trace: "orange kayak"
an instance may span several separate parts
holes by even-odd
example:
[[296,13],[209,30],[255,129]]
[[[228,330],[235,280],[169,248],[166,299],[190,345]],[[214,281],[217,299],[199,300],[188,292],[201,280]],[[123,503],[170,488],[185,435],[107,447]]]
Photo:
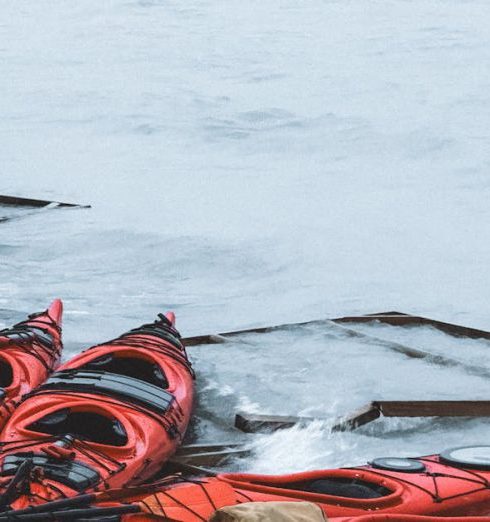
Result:
[[[239,474],[226,474],[201,479],[185,478],[178,476],[168,477],[157,483],[109,490],[102,492],[74,497],[19,511],[0,513],[0,521],[14,520],[43,520],[42,513],[74,520],[78,518],[130,522],[145,522],[171,520],[177,522],[205,522],[218,508],[249,502],[289,502],[308,501],[317,504],[333,522],[481,522],[490,520],[490,446],[466,446],[447,450],[438,455],[407,459],[398,457],[376,459],[369,465],[343,469],[315,471],[278,476]],[[35,515],[40,518],[28,518]]]
[[[314,471],[277,476],[228,473],[209,478],[197,479],[174,478],[172,483],[148,485],[138,489],[127,488],[122,490],[102,493],[100,497],[90,500],[96,508],[108,507],[138,511],[122,515],[121,521],[142,522],[168,518],[179,522],[204,522],[218,508],[247,502],[288,501],[308,501],[319,505],[327,516],[339,522],[355,521],[360,522],[397,521],[404,522],[438,520],[437,516],[458,517],[480,516],[490,520],[490,446],[470,446],[449,449],[440,454],[409,459],[396,457],[375,459],[368,465],[351,468]],[[430,517],[419,519],[414,515]]]
[[2,428],[23,396],[27,394],[46,380],[49,375],[58,365],[62,349],[61,330],[63,303],[57,298],[46,311],[30,315],[27,319],[11,327],[0,331],[0,429]]
[[159,315],[158,320],[130,331],[112,341],[90,348],[63,365],[43,384],[35,390],[20,404],[0,434],[1,457],[0,496],[0,508],[23,508],[53,500],[67,498],[83,492],[103,490],[140,483],[155,474],[181,443],[190,418],[193,399],[193,373],[178,332],[174,326],[174,315]]

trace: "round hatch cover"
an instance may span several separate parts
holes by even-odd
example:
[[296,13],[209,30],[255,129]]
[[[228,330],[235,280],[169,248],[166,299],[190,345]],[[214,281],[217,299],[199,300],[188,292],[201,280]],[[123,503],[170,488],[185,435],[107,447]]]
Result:
[[424,464],[418,461],[405,458],[391,457],[384,458],[378,458],[373,460],[371,464],[374,468],[398,472],[414,473],[418,473],[422,472],[426,469]]
[[442,462],[450,464],[454,466],[471,468],[483,470],[490,470],[490,445],[483,445],[479,446],[467,446],[452,448],[444,451],[439,455]]

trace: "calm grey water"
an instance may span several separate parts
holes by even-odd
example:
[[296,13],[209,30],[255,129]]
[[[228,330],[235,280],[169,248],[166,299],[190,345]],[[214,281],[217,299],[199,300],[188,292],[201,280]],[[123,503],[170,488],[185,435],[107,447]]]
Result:
[[[16,218],[0,224],[0,320],[7,324],[22,312],[45,308],[52,297],[63,297],[66,309],[64,330],[67,356],[87,344],[113,337],[171,307],[177,313],[179,329],[186,335],[355,313],[397,309],[490,329],[489,277],[490,68],[489,3],[475,0],[411,1],[385,0],[237,2],[126,0],[69,2],[60,0],[5,0],[0,6],[0,181],[1,193],[93,204],[92,210],[45,210],[26,213],[3,208],[0,215]],[[216,408],[216,417],[195,427],[202,437],[236,436],[225,428],[234,409],[335,414],[384,394],[393,395],[406,374],[400,394],[485,396],[486,383],[457,371],[444,372],[348,341],[316,332],[300,331],[254,339],[232,347],[197,348],[193,352],[200,379],[199,417]],[[463,439],[486,438],[486,423],[402,423],[357,434],[329,436],[321,425],[256,439],[258,456],[244,465],[259,469],[299,469],[319,465],[340,465],[366,459],[375,451],[418,454]],[[486,345],[460,350],[446,345],[466,358],[487,364]],[[415,335],[413,342],[442,345],[432,332]]]

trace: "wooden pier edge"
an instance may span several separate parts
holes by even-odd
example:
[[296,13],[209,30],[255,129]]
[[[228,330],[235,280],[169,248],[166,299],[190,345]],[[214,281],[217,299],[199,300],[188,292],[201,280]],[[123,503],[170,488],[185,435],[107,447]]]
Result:
[[[344,335],[361,340],[367,343],[377,345],[403,355],[410,358],[419,359],[423,359],[429,363],[444,367],[459,367],[469,374],[485,378],[490,378],[490,370],[482,366],[466,363],[453,358],[421,350],[393,341],[391,341],[372,336],[347,327],[337,320],[324,320],[319,323],[333,325],[341,330]],[[221,343],[225,343],[231,339],[229,338],[239,334],[236,332],[231,332],[227,334],[210,335],[186,338],[182,340],[186,346],[207,345]],[[278,326],[265,329],[257,329],[252,331],[255,333],[263,333],[266,331],[273,331],[287,326]],[[319,321],[313,321],[309,323],[296,323],[296,326],[301,326],[307,324],[317,324]],[[389,312],[397,317],[404,315],[396,312]],[[252,332],[248,330],[245,330],[238,333]],[[377,317],[377,315],[373,314],[369,318]],[[289,328],[293,325],[287,325]]]
[[296,327],[334,323],[340,324],[353,323],[379,322],[395,326],[408,326],[412,325],[425,326],[430,326],[452,336],[459,337],[465,337],[475,339],[485,339],[490,340],[490,332],[483,330],[440,321],[420,316],[411,315],[405,313],[392,311],[355,316],[348,316],[330,319],[321,319],[303,322],[285,324],[240,330],[225,332],[217,334],[210,334],[187,337],[183,339],[186,346],[191,346],[222,343],[235,336],[252,333],[266,333]]
[[371,322],[375,321],[395,326],[407,326],[411,325],[424,326],[430,326],[450,335],[457,337],[464,337],[476,339],[485,339],[490,340],[490,332],[488,331],[440,321],[420,316],[416,316],[399,312],[385,312],[358,316],[349,316],[333,319],[334,322],[341,323],[350,323]]
[[242,412],[238,412],[235,416],[235,422],[234,424],[236,428],[246,433],[254,433],[264,431],[275,431],[279,429],[285,429],[290,428],[298,424],[307,424],[317,419],[306,417],[284,416],[278,415],[270,415],[250,414]]
[[[353,412],[333,421],[330,429],[335,432],[342,431],[352,431],[377,419],[382,416],[387,417],[466,417],[471,418],[490,417],[490,400],[437,400],[435,401],[373,401]],[[328,419],[322,418],[247,414],[242,412],[237,414],[235,418],[235,427],[248,433],[253,433],[263,431],[273,431],[290,428],[299,424],[306,424],[316,420],[328,422]]]

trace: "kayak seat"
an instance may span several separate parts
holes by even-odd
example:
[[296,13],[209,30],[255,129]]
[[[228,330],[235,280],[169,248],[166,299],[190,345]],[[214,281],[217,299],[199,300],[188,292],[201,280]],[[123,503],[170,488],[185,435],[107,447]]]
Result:
[[130,376],[111,373],[100,370],[69,369],[56,372],[43,384],[31,393],[30,396],[49,391],[54,391],[108,396],[122,401],[149,409],[160,414],[165,414],[171,406],[174,400],[173,395],[160,387]]
[[357,479],[334,477],[319,479],[303,483],[288,485],[288,489],[292,489],[347,498],[364,499],[379,498],[390,494],[391,490],[377,484]]
[[13,381],[13,370],[11,366],[6,360],[0,359],[0,388],[5,388],[11,385]]
[[138,379],[154,385],[164,389],[169,388],[169,383],[162,369],[158,364],[145,359],[133,357],[123,357],[113,353],[109,353],[95,359],[79,368],[79,369],[88,370],[104,371],[109,373],[121,375]]
[[88,488],[96,485],[100,479],[99,473],[92,468],[80,462],[64,459],[57,459],[30,452],[24,453],[17,453],[8,455],[4,458],[0,475],[3,476],[9,476],[14,475],[21,464],[29,458],[33,461],[34,466],[42,468],[46,477],[66,485],[81,493]]
[[47,415],[27,426],[27,430],[54,435],[71,435],[75,438],[96,443],[117,446],[124,446],[127,442],[127,434],[122,424],[115,418],[108,417],[94,412],[80,411],[73,411],[68,408],[64,408]]

